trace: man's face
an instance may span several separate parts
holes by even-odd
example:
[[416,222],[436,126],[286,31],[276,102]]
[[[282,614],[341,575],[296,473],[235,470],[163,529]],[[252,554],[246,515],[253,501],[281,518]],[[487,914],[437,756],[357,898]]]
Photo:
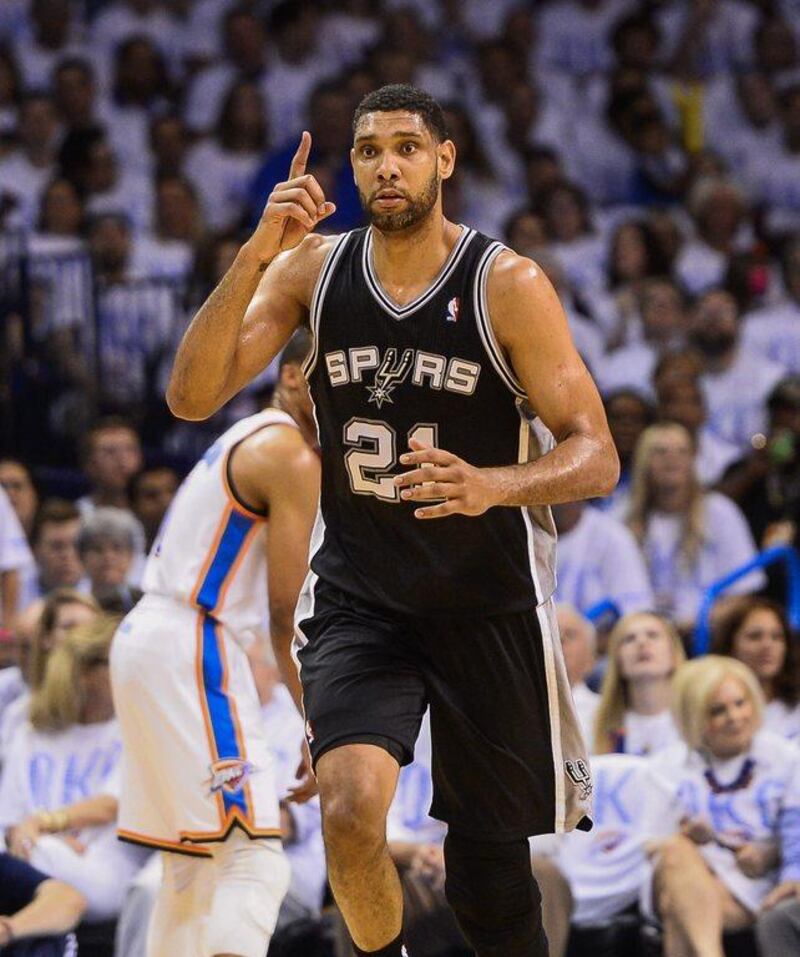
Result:
[[726,355],[736,344],[738,337],[738,314],[735,299],[728,293],[720,290],[711,292],[704,296],[694,309],[691,322],[690,339],[693,345],[709,358],[715,358]]
[[76,587],[83,574],[83,568],[76,545],[80,527],[80,519],[63,522],[45,523],[40,530],[34,553],[43,583],[49,588],[62,587]]
[[696,381],[687,380],[670,383],[661,391],[659,398],[659,408],[660,418],[666,421],[677,422],[694,433],[705,421],[705,411],[702,392]]
[[157,471],[150,472],[137,479],[138,483],[135,500],[132,507],[148,533],[157,530],[174,496],[178,486],[177,477],[171,469],[162,469]]
[[54,94],[56,103],[63,116],[67,119],[81,118],[91,114],[95,92],[94,83],[88,73],[77,67],[66,67],[56,74]]
[[0,484],[23,525],[27,526],[32,520],[37,507],[38,498],[35,489],[27,472],[21,465],[12,461],[0,462]]
[[568,607],[559,607],[557,611],[557,617],[564,659],[569,682],[572,687],[584,680],[591,670],[594,664],[594,657],[593,642],[589,624]]
[[85,547],[83,555],[83,559],[86,572],[91,581],[93,590],[118,587],[124,584],[132,563],[133,557],[132,549],[126,544],[116,539],[105,537],[100,537]]
[[138,438],[135,433],[126,428],[105,429],[93,437],[92,450],[85,470],[96,487],[118,491],[125,490],[131,477],[141,468],[142,462],[141,450]]
[[351,155],[355,179],[362,205],[374,226],[382,232],[396,232],[412,228],[429,217],[440,198],[440,181],[451,176],[455,155],[455,148],[450,140],[438,145],[420,115],[403,111],[367,113],[359,122]]

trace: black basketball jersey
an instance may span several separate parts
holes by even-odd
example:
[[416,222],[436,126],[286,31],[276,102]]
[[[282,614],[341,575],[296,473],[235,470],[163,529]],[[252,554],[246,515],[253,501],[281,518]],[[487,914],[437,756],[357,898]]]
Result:
[[322,457],[321,507],[312,545],[311,570],[322,579],[377,605],[415,615],[474,613],[485,615],[521,610],[547,599],[554,589],[554,528],[549,508],[494,507],[479,517],[451,516],[435,520],[418,520],[413,513],[422,503],[402,501],[392,479],[401,471],[399,456],[408,449],[410,436],[452,452],[478,468],[526,462],[552,447],[552,436],[527,408],[525,394],[495,338],[487,315],[486,280],[493,259],[505,247],[465,226],[448,259],[430,288],[406,306],[398,306],[384,292],[373,268],[370,227],[342,235],[323,264],[309,311],[314,345],[305,367],[315,407]]

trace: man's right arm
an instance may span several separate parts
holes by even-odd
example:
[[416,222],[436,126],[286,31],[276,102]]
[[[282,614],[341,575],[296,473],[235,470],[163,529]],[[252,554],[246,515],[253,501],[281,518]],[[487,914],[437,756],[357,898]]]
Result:
[[317,224],[335,212],[335,205],[326,201],[319,183],[305,171],[311,143],[310,134],[304,133],[290,168],[288,181],[274,186],[259,223],[250,239],[243,245],[225,276],[194,317],[178,348],[166,396],[169,407],[177,417],[193,420],[208,418],[270,363],[305,317],[314,283],[331,240],[311,234]]
[[325,240],[315,235],[295,249],[277,257],[264,271],[261,261],[247,243],[243,245],[230,269],[194,317],[181,342],[176,355],[166,397],[170,409],[179,419],[198,420],[208,418],[235,395],[273,360],[306,316],[305,280],[314,267],[311,256]]

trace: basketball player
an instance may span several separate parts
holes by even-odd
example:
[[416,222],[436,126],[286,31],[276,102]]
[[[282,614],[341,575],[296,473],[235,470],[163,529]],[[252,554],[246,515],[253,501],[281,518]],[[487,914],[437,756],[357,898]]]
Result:
[[355,110],[352,167],[371,226],[331,238],[312,232],[334,209],[306,168],[311,136],[304,132],[286,181],[274,187],[260,222],[221,282],[195,317],[180,346],[167,395],[173,412],[191,420],[209,416],[257,374],[301,323],[310,322],[315,347],[304,367],[315,405],[322,455],[321,509],[312,539],[311,570],[298,604],[296,634],[309,741],[321,797],[330,884],[359,954],[401,957],[401,886],[385,843],[385,819],[401,766],[409,762],[425,705],[431,708],[434,790],[432,813],[450,827],[445,845],[446,894],[466,937],[480,957],[528,957],[547,953],[538,890],[532,877],[526,836],[589,826],[591,780],[557,638],[553,609],[555,532],[548,505],[608,493],[617,481],[618,463],[596,388],[574,348],[557,295],[537,266],[470,228],[443,218],[441,184],[452,174],[456,157],[437,102],[410,86],[389,86],[368,95]]
[[[112,648],[113,691],[124,742],[118,835],[124,840],[164,850],[164,875],[150,930],[148,957],[171,957],[175,955],[263,957],[290,879],[281,846],[279,810],[269,746],[245,647],[264,638],[269,600],[269,630],[281,670],[299,707],[301,691],[291,653],[294,607],[306,572],[309,539],[319,494],[319,461],[315,450],[311,403],[300,365],[310,346],[308,332],[301,332],[284,350],[275,406],[234,425],[212,446],[178,490],[149,556],[144,579],[145,596],[118,629]],[[315,786],[309,768],[293,793],[295,799],[309,798]]]

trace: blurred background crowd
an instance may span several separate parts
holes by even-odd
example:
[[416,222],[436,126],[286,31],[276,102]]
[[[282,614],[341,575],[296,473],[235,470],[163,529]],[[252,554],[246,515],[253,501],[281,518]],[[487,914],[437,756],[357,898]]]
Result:
[[[559,597],[567,664],[594,753],[634,758],[632,765],[601,757],[603,775],[639,773],[643,757],[695,739],[669,709],[673,675],[688,652],[708,650],[745,662],[757,683],[720,671],[754,697],[749,751],[760,721],[790,744],[780,760],[791,769],[800,736],[800,682],[795,645],[800,618],[800,563],[795,552],[800,504],[800,0],[93,0],[4,0],[0,5],[0,497],[0,759],[0,825],[29,827],[38,812],[87,801],[96,866],[86,866],[86,837],[66,849],[25,830],[9,837],[9,849],[28,857],[21,841],[34,840],[42,870],[78,883],[91,902],[84,952],[110,953],[111,924],[127,906],[118,953],[143,954],[136,928],[150,898],[136,860],[102,837],[114,832],[114,772],[119,746],[104,666],[110,633],[104,614],[121,615],[136,602],[145,555],[184,473],[226,427],[267,402],[277,375],[272,367],[222,411],[203,424],[173,420],[162,397],[173,354],[188,320],[228,267],[275,183],[284,179],[303,128],[314,137],[309,167],[338,209],[322,226],[331,233],[359,227],[364,220],[349,166],[352,111],[362,95],[386,83],[414,83],[440,99],[458,152],[456,171],[444,190],[446,216],[484,231],[539,263],[559,292],[579,349],[599,385],[624,471],[618,490],[604,501],[557,507]],[[398,804],[397,860],[419,880],[411,909],[426,928],[414,955],[461,953],[442,909],[440,831],[428,818],[423,764],[409,770]],[[636,904],[628,887],[609,913],[586,904],[579,852],[537,851],[556,949],[567,945],[564,925],[608,921]],[[317,825],[290,821],[297,846],[297,921],[313,936],[322,902],[324,867]],[[778,812],[755,840],[752,827],[735,848],[711,841],[733,875],[742,874],[741,847],[773,840],[777,854],[749,889],[753,914],[781,878],[781,842],[794,849],[785,880],[800,878],[800,847],[778,829]],[[274,665],[254,655],[262,696],[289,764],[302,732],[276,702]],[[800,816],[800,776],[780,784]],[[57,701],[65,674],[72,676],[73,708]],[[293,944],[309,957],[326,942]]]

